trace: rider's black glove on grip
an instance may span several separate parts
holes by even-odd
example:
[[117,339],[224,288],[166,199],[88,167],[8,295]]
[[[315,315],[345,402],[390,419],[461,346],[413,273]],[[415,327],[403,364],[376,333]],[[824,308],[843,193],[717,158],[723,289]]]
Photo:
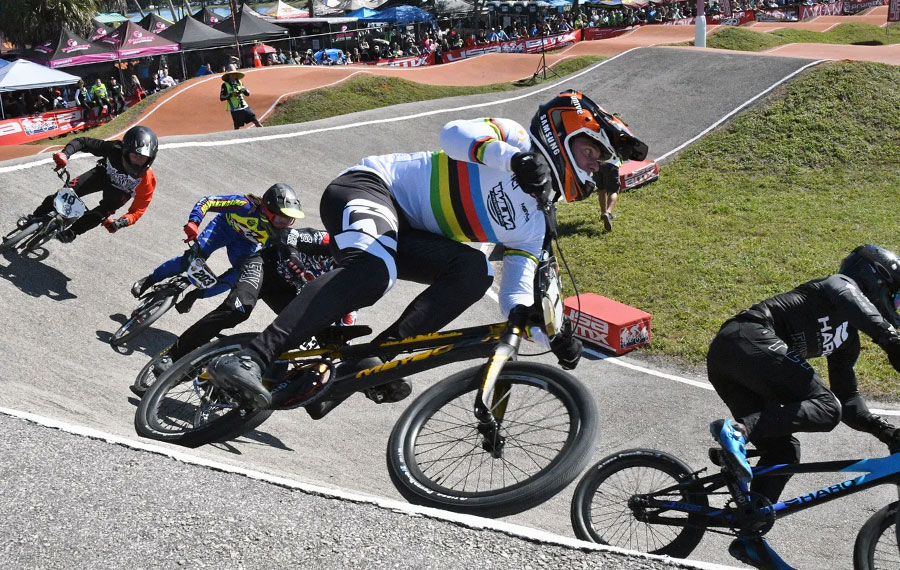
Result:
[[511,168],[516,177],[519,187],[526,193],[535,196],[541,196],[549,186],[551,182],[551,175],[550,168],[546,160],[542,155],[529,152],[519,152],[514,155],[511,160]]
[[550,347],[552,352],[557,356],[559,365],[563,368],[567,370],[575,369],[583,353],[583,346],[580,340],[574,337],[574,330],[570,319],[566,318],[561,331],[550,339]]

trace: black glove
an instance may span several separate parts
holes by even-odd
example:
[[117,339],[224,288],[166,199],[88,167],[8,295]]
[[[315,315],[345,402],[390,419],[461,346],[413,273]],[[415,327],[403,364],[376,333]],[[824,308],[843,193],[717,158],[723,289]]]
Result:
[[185,294],[183,298],[176,303],[175,307],[178,313],[183,314],[188,312],[191,310],[192,306],[202,295],[202,290],[198,289],[193,289]]
[[541,196],[545,191],[549,189],[551,182],[551,173],[550,168],[545,158],[539,154],[528,152],[519,152],[514,155],[511,160],[511,168],[516,177],[519,186],[524,192],[533,196]]
[[559,365],[564,369],[569,370],[575,369],[582,355],[583,350],[583,346],[580,340],[574,337],[574,328],[571,323],[571,320],[566,317],[561,331],[550,339],[550,347],[552,352],[557,356]]

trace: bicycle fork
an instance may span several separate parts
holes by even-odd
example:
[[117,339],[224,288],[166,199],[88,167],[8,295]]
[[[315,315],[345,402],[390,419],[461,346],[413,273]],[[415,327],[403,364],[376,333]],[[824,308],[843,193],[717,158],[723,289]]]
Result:
[[496,458],[501,458],[506,439],[501,434],[501,426],[505,413],[511,387],[510,382],[498,382],[499,376],[505,364],[509,361],[514,360],[521,340],[517,326],[512,328],[502,336],[496,349],[481,370],[482,381],[477,393],[474,409],[474,415],[479,422],[477,430],[483,436],[482,448]]

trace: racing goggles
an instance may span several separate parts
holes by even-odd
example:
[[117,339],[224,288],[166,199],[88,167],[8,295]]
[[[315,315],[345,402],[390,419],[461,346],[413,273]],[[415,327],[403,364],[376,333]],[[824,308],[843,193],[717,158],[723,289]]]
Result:
[[899,310],[900,308],[900,290],[899,290],[893,294],[891,298],[893,308],[895,312]]

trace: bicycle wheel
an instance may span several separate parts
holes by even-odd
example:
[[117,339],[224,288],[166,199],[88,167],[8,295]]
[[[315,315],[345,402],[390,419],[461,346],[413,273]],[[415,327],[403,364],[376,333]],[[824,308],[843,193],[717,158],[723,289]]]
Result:
[[897,523],[899,502],[894,502],[879,510],[867,520],[858,533],[854,547],[854,570],[895,570],[900,567],[900,549],[898,549],[898,532]]
[[135,395],[142,397],[153,383],[156,381],[156,375],[154,371],[154,367],[165,354],[158,354],[144,365],[130,388]]
[[113,346],[120,346],[128,340],[133,338],[152,324],[172,307],[174,303],[174,290],[165,289],[155,294],[146,301],[142,302],[127,321],[115,332],[109,342]]
[[35,222],[22,229],[7,238],[4,238],[0,244],[0,254],[13,250],[20,244],[38,231],[41,225],[41,222]]
[[192,447],[229,440],[255,428],[271,416],[272,410],[250,409],[236,405],[231,397],[200,376],[209,361],[216,356],[237,352],[251,339],[255,337],[255,333],[245,333],[215,340],[195,350],[176,362],[148,389],[141,400],[135,415],[135,429],[139,435],[152,439]]
[[705,531],[695,516],[675,511],[667,513],[666,509],[645,507],[642,513],[664,518],[672,523],[640,521],[637,517],[638,513],[630,503],[634,495],[653,494],[653,498],[707,506],[709,500],[705,495],[692,493],[686,488],[675,488],[664,494],[656,492],[676,485],[690,476],[692,470],[677,458],[664,452],[644,449],[631,449],[606,457],[589,470],[579,483],[572,500],[571,517],[576,536],[584,540],[650,553],[683,558],[689,555],[701,540]]
[[480,434],[472,409],[480,382],[479,365],[442,380],[416,398],[394,426],[388,444],[387,463],[392,482],[403,496],[411,502],[459,512],[495,517],[518,513],[540,504],[566,487],[589,462],[598,436],[599,412],[592,396],[576,378],[562,371],[543,364],[526,362],[506,364],[498,379],[496,393],[509,389],[493,409],[505,408],[499,434],[506,439],[501,453],[484,450],[485,437]]

